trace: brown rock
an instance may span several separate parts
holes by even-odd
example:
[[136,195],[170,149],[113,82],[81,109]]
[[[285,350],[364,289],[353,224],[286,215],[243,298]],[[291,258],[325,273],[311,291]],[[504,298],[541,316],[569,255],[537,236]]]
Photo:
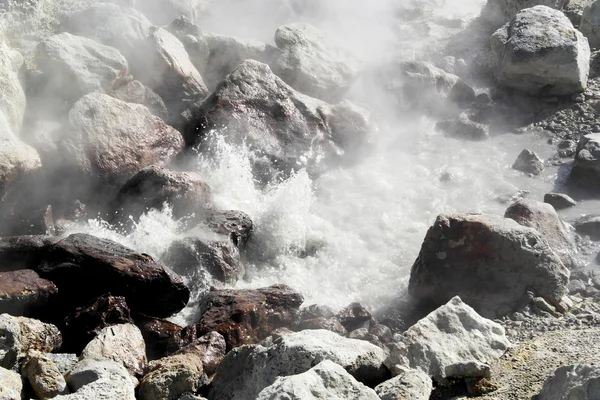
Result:
[[7,313],[16,316],[29,316],[33,315],[48,304],[49,300],[58,293],[57,287],[51,282],[45,279],[40,278],[38,274],[32,270],[17,270],[19,271],[0,272],[0,313]]
[[46,245],[57,241],[59,239],[41,235],[34,235],[32,236],[19,236],[0,238],[0,271],[10,271],[22,269],[34,269],[37,267],[42,251]]
[[61,394],[70,394],[69,389],[63,376],[56,365],[42,353],[38,351],[30,351],[27,355],[27,361],[21,373],[29,380],[30,384],[33,389],[35,394],[38,399],[48,399]]
[[204,372],[210,375],[216,372],[216,371],[226,354],[226,343],[224,337],[220,334],[216,332],[210,332],[198,339],[195,346],[202,354],[202,361]]
[[253,227],[253,223],[250,217],[244,212],[232,210],[208,210],[206,217],[206,223],[210,229],[217,233],[221,234],[228,235],[233,244],[241,248],[245,246],[251,235]]
[[187,328],[183,328],[180,326],[165,320],[144,316],[136,316],[136,324],[140,329],[147,346],[147,351],[149,360],[159,359],[177,353],[183,348],[197,341],[196,329],[193,325]]
[[351,304],[343,309],[337,314],[337,318],[339,319],[341,324],[345,327],[348,332],[364,327],[368,329],[371,319],[371,314],[359,303],[351,303]]

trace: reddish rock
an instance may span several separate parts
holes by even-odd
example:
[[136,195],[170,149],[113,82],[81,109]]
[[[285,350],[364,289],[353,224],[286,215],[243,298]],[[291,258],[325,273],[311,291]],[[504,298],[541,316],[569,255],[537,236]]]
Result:
[[354,302],[340,311],[337,315],[337,317],[342,325],[345,327],[348,332],[350,332],[363,327],[368,329],[371,319],[371,314],[359,303]]
[[41,278],[34,270],[17,270],[19,271],[0,272],[0,313],[7,313],[16,316],[31,316],[47,305],[50,299],[59,292],[57,288],[52,282]]
[[141,331],[147,346],[148,359],[153,360],[158,359],[175,354],[185,347],[196,342],[197,338],[195,326],[184,328],[178,325],[165,320],[140,315],[136,317],[136,324]]

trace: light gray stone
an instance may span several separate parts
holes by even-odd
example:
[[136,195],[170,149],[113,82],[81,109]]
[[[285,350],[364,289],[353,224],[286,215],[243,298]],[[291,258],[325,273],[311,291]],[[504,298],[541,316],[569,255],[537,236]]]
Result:
[[66,353],[46,353],[45,357],[53,362],[56,366],[62,375],[66,374],[78,361],[78,358],[76,354]]
[[5,400],[22,400],[22,395],[23,383],[20,375],[13,371],[0,367],[0,399]]
[[541,391],[537,398],[539,400],[562,400],[566,399],[589,400],[600,398],[600,366],[578,364],[560,367],[545,381]]
[[600,1],[594,0],[596,1],[589,1],[583,10],[579,27],[579,29],[588,40],[591,47],[597,49],[600,45]]
[[66,395],[60,395],[53,398],[57,400],[135,400],[135,395],[134,390],[135,386],[129,373],[121,364],[107,359],[99,358],[84,358],[76,364],[73,368],[65,377],[67,384],[73,393]]
[[525,148],[518,156],[512,166],[513,169],[526,173],[534,175],[538,175],[542,173],[544,169],[544,164],[543,162],[536,153]]
[[575,160],[568,179],[573,183],[594,187],[598,187],[598,183],[600,178],[600,133],[589,133],[589,134],[581,136],[578,143],[575,156]]
[[375,387],[375,391],[381,400],[403,400],[407,399],[416,400],[429,400],[431,393],[433,389],[432,380],[429,375],[419,370],[406,368],[399,368],[396,372],[399,374]]
[[556,210],[560,210],[571,207],[576,206],[577,202],[569,196],[565,194],[561,193],[548,193],[544,195],[544,202],[549,204],[553,206]]

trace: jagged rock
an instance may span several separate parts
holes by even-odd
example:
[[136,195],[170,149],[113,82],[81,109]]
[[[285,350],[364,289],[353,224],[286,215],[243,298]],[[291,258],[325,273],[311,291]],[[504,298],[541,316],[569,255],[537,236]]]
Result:
[[562,96],[582,92],[587,86],[589,68],[590,49],[587,40],[572,24],[562,12],[545,6],[537,6],[520,11],[512,20],[494,33],[490,41],[495,61],[495,77],[503,84],[535,95]]
[[524,9],[540,5],[543,5],[560,11],[564,6],[573,1],[565,0],[488,0],[481,14],[484,19],[491,24],[494,28],[512,20],[518,12]]
[[48,304],[50,300],[58,291],[57,287],[50,281],[40,278],[38,274],[32,270],[17,270],[19,271],[0,272],[0,313],[8,313],[15,316],[27,316],[36,315]]
[[113,88],[108,94],[120,100],[131,103],[141,104],[147,107],[152,114],[164,120],[168,120],[168,110],[162,99],[153,91],[149,88],[145,86],[140,82],[136,80],[132,80],[123,84]]
[[373,390],[356,381],[346,370],[337,364],[329,360],[325,360],[314,367],[305,372],[295,375],[277,378],[276,382],[261,391],[258,395],[257,400],[294,400],[327,399],[368,400],[379,400],[379,398]]
[[253,223],[250,217],[244,212],[233,210],[206,210],[205,224],[213,231],[218,234],[227,235],[234,245],[240,248],[244,247],[249,239],[253,229]]
[[41,352],[31,351],[27,355],[27,360],[25,365],[22,369],[23,376],[27,378],[38,399],[45,399],[52,398],[58,395],[70,393],[69,389],[63,376],[56,365]]
[[532,228],[525,227],[510,219],[492,215],[476,214],[441,214],[428,230],[418,257],[412,268],[409,284],[409,292],[418,299],[427,299],[437,305],[445,304],[448,300],[457,295],[484,317],[496,318],[525,306],[529,301],[528,290],[557,305],[565,293],[570,273],[539,232]]
[[600,45],[600,2],[592,0],[588,0],[581,15],[581,21],[579,25],[579,29],[584,36],[588,39],[589,43],[592,48],[598,48]]
[[577,184],[595,189],[597,188],[597,183],[600,178],[600,133],[591,133],[586,135],[582,135],[578,143],[575,156],[575,160],[569,176],[570,183]]
[[360,68],[358,61],[339,44],[334,42],[325,32],[307,23],[296,23],[279,27],[275,34],[275,43],[283,52],[278,58],[272,70],[289,85],[301,93],[332,103],[340,101],[349,90],[359,74]]
[[199,335],[214,331],[222,334],[225,338],[228,350],[241,345],[255,343],[265,338],[273,331],[278,328],[291,326],[298,309],[304,300],[301,294],[284,285],[275,285],[267,288],[240,290],[231,289],[223,290],[212,290],[201,299],[198,306],[196,328]]
[[585,235],[589,236],[593,240],[600,240],[600,215],[585,215],[573,222],[576,232],[581,235]]
[[59,96],[71,102],[76,101],[84,95],[93,92],[111,89],[115,81],[127,72],[128,66],[127,61],[119,51],[111,47],[106,46],[88,38],[77,36],[65,32],[51,37],[39,44],[36,51],[35,63],[44,75],[44,80],[47,84],[45,88],[41,89],[54,96]]
[[572,256],[577,253],[577,248],[571,235],[566,228],[553,207],[545,203],[529,199],[521,199],[509,206],[506,211],[504,217],[513,219],[521,225],[536,229],[542,236],[556,254],[560,257],[563,264],[568,268],[574,268],[575,264]]
[[386,366],[394,373],[402,372],[402,367],[417,369],[422,371],[439,382],[444,382],[448,378],[481,377],[489,377],[489,364],[499,358],[508,348],[510,344],[501,325],[478,315],[473,309],[461,301],[460,297],[454,297],[445,305],[434,311],[414,325],[401,335],[396,335],[393,342],[389,345],[390,355],[386,361]]
[[553,400],[572,399],[591,400],[600,397],[600,367],[592,365],[578,364],[559,367],[552,375],[548,377],[544,384],[540,393],[537,397],[540,400]]
[[133,377],[139,376],[143,376],[147,364],[146,351],[146,346],[140,330],[134,324],[122,324],[109,326],[101,330],[95,338],[86,345],[81,354],[81,358],[106,358],[122,364]]
[[210,375],[214,373],[224,358],[226,353],[226,343],[224,337],[220,334],[216,332],[209,332],[209,333],[197,339],[195,347],[202,353],[202,363],[204,372]]
[[139,316],[136,319],[136,325],[140,328],[146,344],[148,357],[151,360],[159,359],[177,353],[183,348],[198,341],[195,326],[184,328],[171,322],[165,320]]
[[4,400],[22,400],[23,383],[20,375],[13,371],[0,367],[0,398]]
[[[0,114],[5,114],[0,128],[1,136],[7,135],[6,131],[11,132],[17,136],[20,134],[26,107],[26,96],[19,80],[18,73],[24,61],[23,57],[18,51],[10,49],[3,41],[0,41],[0,88]],[[1,144],[0,149],[4,149],[4,144]]]
[[85,234],[74,234],[48,246],[45,250],[37,270],[40,275],[54,282],[63,296],[71,303],[79,304],[106,293],[125,297],[131,310],[159,317],[169,316],[183,308],[189,300],[189,291],[179,276],[175,275],[163,265],[145,254],[140,254],[115,242]]
[[74,170],[91,185],[98,185],[107,196],[113,193],[142,168],[152,165],[162,166],[168,163],[183,149],[184,145],[181,134],[158,118],[152,115],[145,106],[127,103],[104,94],[93,93],[83,97],[73,107],[69,113],[70,132],[61,144],[61,148],[64,153],[66,169]]
[[553,206],[557,210],[562,210],[574,206],[578,203],[568,195],[561,193],[548,193],[544,195],[544,202],[549,204]]
[[519,155],[515,161],[512,166],[513,169],[526,173],[534,175],[538,175],[542,173],[544,169],[544,164],[537,154],[529,150],[524,149]]
[[218,370],[213,382],[213,386],[209,397],[227,400],[237,400],[255,398],[264,388],[274,384],[277,378],[303,373],[323,361],[328,360],[341,366],[360,382],[370,386],[376,385],[387,379],[389,373],[382,363],[385,358],[385,352],[376,346],[364,341],[345,338],[327,330],[307,330],[280,336],[274,340],[272,346],[266,347],[259,345],[239,347],[228,353]]
[[369,328],[371,320],[371,314],[359,303],[355,302],[341,310],[336,315],[340,322],[348,332],[350,332],[360,328]]
[[68,395],[60,395],[53,398],[57,400],[80,400],[99,399],[122,400],[135,400],[134,385],[131,377],[125,368],[120,364],[114,361],[103,358],[85,358],[80,361],[66,374],[65,379],[69,387],[73,393]]
[[382,383],[375,387],[375,391],[381,400],[400,400],[404,399],[419,400],[429,400],[433,388],[432,381],[428,374],[416,369],[401,368],[395,377]]
[[466,113],[462,113],[456,118],[439,122],[436,125],[436,129],[442,131],[446,136],[461,139],[476,141],[485,140],[489,138],[489,130],[486,125],[472,121]]

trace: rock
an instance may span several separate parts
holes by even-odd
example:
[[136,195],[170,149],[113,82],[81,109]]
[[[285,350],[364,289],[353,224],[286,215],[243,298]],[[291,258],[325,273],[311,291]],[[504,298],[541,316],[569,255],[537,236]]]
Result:
[[153,91],[149,88],[145,86],[140,82],[136,80],[132,80],[113,88],[108,94],[120,100],[130,103],[140,104],[146,106],[152,114],[166,121],[169,117],[167,108],[162,99]]
[[152,165],[162,166],[170,162],[183,149],[184,145],[181,134],[150,113],[148,109],[141,105],[127,103],[104,94],[93,93],[83,97],[74,105],[69,114],[70,133],[61,144],[65,157],[65,167],[74,170],[91,185],[96,185],[103,189],[107,196],[113,193],[142,168]]
[[67,395],[60,395],[53,398],[57,400],[87,400],[91,399],[130,400],[135,400],[134,388],[135,387],[131,377],[125,368],[120,364],[114,361],[103,358],[98,359],[94,358],[84,358],[75,365],[68,373],[65,378],[70,388],[74,393]]
[[576,0],[488,0],[481,14],[485,21],[489,21],[494,28],[512,20],[519,11],[536,6],[541,5],[549,7],[560,11],[566,5]]
[[203,150],[210,149],[211,137],[224,136],[226,142],[240,145],[244,143],[254,152],[254,173],[259,181],[266,182],[307,166],[311,172],[320,170],[324,164],[340,157],[346,151],[345,157],[349,157],[368,141],[371,130],[370,114],[346,100],[333,106],[297,93],[274,74],[267,65],[248,59],[221,82],[214,93],[194,111],[183,133],[188,145],[200,145]]
[[4,400],[21,400],[22,398],[23,383],[19,374],[10,370],[0,367],[0,398]]
[[148,359],[153,360],[175,354],[185,347],[193,343],[196,343],[198,339],[194,325],[184,328],[171,322],[165,320],[140,316],[136,316],[136,325],[140,328],[146,344]]
[[491,44],[495,65],[495,75],[500,83],[535,95],[552,96],[565,96],[584,91],[587,86],[589,67],[590,49],[586,39],[572,24],[562,12],[545,6],[536,6],[521,11],[508,23],[494,33],[491,39]]
[[360,71],[360,65],[356,59],[338,43],[334,42],[326,33],[307,23],[295,23],[279,27],[275,34],[275,43],[282,50],[282,54],[276,61],[273,71],[289,85],[301,93],[332,103],[341,101],[357,78]]
[[275,383],[277,378],[304,373],[326,359],[341,366],[357,380],[369,386],[375,386],[388,378],[389,372],[382,365],[385,355],[384,351],[376,346],[364,341],[345,338],[327,330],[308,330],[283,335],[274,340],[273,344],[267,348],[260,345],[238,347],[228,353],[217,371],[209,397],[227,400],[237,400],[254,398],[265,388]]
[[[11,215],[5,216],[4,227],[0,229],[0,235],[12,236],[31,235],[56,235],[56,227],[53,216],[52,205],[47,205],[39,208],[26,204],[16,204],[10,211]],[[17,188],[24,184],[28,184],[22,180],[18,180]],[[11,200],[6,203],[11,203]]]
[[198,333],[203,334],[215,331],[224,336],[229,350],[240,345],[256,343],[265,338],[273,331],[278,328],[291,326],[298,309],[304,300],[302,295],[285,285],[274,285],[266,288],[238,290],[234,289],[212,290],[201,298],[198,306],[197,317],[195,324]]
[[316,304],[313,304],[300,310],[295,330],[318,329],[326,329],[343,336],[347,335],[347,330],[340,322],[330,307]]
[[573,222],[573,226],[574,226],[577,233],[588,236],[593,240],[600,240],[600,215],[585,215]]
[[35,351],[30,351],[27,356],[27,360],[25,365],[22,369],[23,376],[27,378],[34,392],[38,399],[45,399],[52,398],[61,394],[69,394],[70,392],[63,376],[56,365],[42,353]]
[[206,211],[205,223],[210,229],[216,233],[229,236],[229,238],[236,247],[244,248],[249,239],[253,229],[253,223],[250,217],[244,212],[233,210],[216,210],[212,209]]
[[436,129],[442,131],[446,136],[465,140],[476,141],[485,140],[489,138],[489,130],[486,125],[472,121],[466,113],[462,113],[456,118],[439,122],[436,125]]
[[44,323],[38,320],[22,317],[16,317],[6,314],[0,314],[0,366],[4,368],[11,369],[24,358],[29,350],[37,350],[43,352],[50,352],[61,347],[62,339],[60,331],[53,325]]
[[524,149],[519,155],[512,166],[513,169],[526,173],[534,175],[539,175],[544,169],[544,164],[537,154],[529,150]]
[[153,316],[167,317],[181,310],[189,301],[189,291],[181,279],[170,271],[163,265],[145,254],[140,254],[115,242],[85,234],[74,234],[47,247],[41,260],[38,270],[41,276],[51,280],[57,285],[61,294],[77,305],[108,292],[115,296],[124,296],[131,310]]
[[581,23],[584,10],[587,7],[594,1],[592,0],[570,0],[564,5],[563,11],[573,24],[576,27],[587,37],[589,42],[590,42],[590,46],[594,47],[589,35],[585,33],[581,26]]
[[[18,73],[24,63],[24,59],[18,51],[11,49],[2,41],[0,41],[0,86],[2,89],[0,92],[0,114],[4,114],[0,128],[0,136],[8,135],[9,131],[18,136],[20,134],[26,107],[26,96],[19,80]],[[4,143],[0,148],[4,149]],[[6,124],[9,129],[2,125]]]
[[360,303],[354,302],[348,306],[343,309],[336,315],[340,322],[348,332],[350,332],[360,328],[369,328],[371,320],[371,315]]
[[137,219],[150,209],[162,209],[165,202],[173,207],[173,216],[178,219],[196,213],[202,215],[211,202],[211,191],[209,186],[198,173],[176,171],[157,166],[151,166],[143,169],[136,174],[122,186],[113,203],[113,214],[117,220],[125,221],[131,218]]
[[346,370],[337,364],[329,360],[325,360],[314,367],[305,372],[295,375],[284,377],[280,377],[271,385],[262,390],[258,395],[257,400],[289,400],[332,399],[365,400],[379,400],[379,398],[373,390],[356,381]]
[[25,236],[20,236],[0,238],[0,258],[2,262],[0,269],[2,272],[36,268],[39,262],[39,258],[43,250],[46,246],[58,241],[58,238],[54,238],[42,235],[29,235]]
[[86,94],[93,92],[111,89],[116,80],[127,72],[128,66],[127,61],[119,51],[111,47],[106,46],[88,38],[77,36],[65,32],[51,37],[39,44],[36,50],[35,63],[45,77],[46,87],[42,89],[46,93],[59,96],[73,103]]
[[398,370],[399,374],[393,378],[382,383],[375,387],[375,391],[381,400],[400,400],[404,399],[419,400],[429,400],[433,387],[431,378],[425,373],[416,369],[409,369],[406,368]]
[[32,270],[17,270],[19,271],[0,272],[0,313],[7,313],[16,316],[30,316],[38,314],[49,302],[52,297],[57,294],[58,290],[56,286],[50,281],[40,278],[38,274]]
[[589,45],[593,48],[598,48],[600,45],[600,3],[593,0],[589,0],[582,11],[579,29],[584,36],[588,39]]
[[171,23],[176,17],[184,16],[194,21],[198,17],[209,2],[202,0],[145,0],[136,2],[136,8],[149,18],[155,25],[165,25]]
[[95,338],[86,345],[81,354],[81,358],[106,358],[122,364],[133,377],[139,376],[143,376],[147,364],[146,351],[146,346],[140,330],[134,324],[122,324],[109,326],[101,330]]
[[201,353],[202,363],[204,372],[210,375],[214,373],[224,358],[226,353],[226,343],[224,337],[220,334],[216,332],[209,332],[209,333],[199,338],[196,342],[195,348]]
[[581,136],[577,146],[574,163],[569,176],[569,182],[577,185],[581,185],[592,189],[596,189],[598,180],[600,177],[600,133],[591,133]]
[[570,269],[575,267],[575,263],[573,257],[577,252],[577,248],[573,239],[570,233],[565,227],[553,207],[545,203],[529,199],[521,199],[509,206],[505,213],[504,217],[513,219],[521,225],[536,229],[556,254],[560,257],[563,264]]
[[546,379],[540,393],[537,397],[540,400],[552,400],[571,399],[592,400],[600,395],[599,383],[600,385],[600,367],[594,365],[576,364],[561,367],[554,371],[554,373]]
[[499,324],[481,317],[470,307],[461,301],[460,297],[454,297],[445,305],[434,311],[414,325],[401,335],[396,335],[390,346],[390,355],[385,363],[393,374],[403,373],[402,367],[420,370],[442,383],[448,378],[479,377],[489,377],[489,365],[485,365],[497,360],[508,348],[510,344],[505,335],[504,328]]
[[48,359],[53,362],[58,369],[61,375],[64,375],[75,366],[79,360],[76,354],[64,353],[45,353],[44,356]]
[[578,203],[568,195],[561,193],[547,193],[544,197],[544,202],[549,204],[553,206],[557,210],[562,210],[574,206]]
[[521,226],[513,220],[491,215],[477,214],[441,214],[428,230],[419,255],[412,268],[409,284],[409,293],[419,299],[426,299],[439,306],[457,295],[484,317],[494,318],[507,314],[524,306],[529,302],[528,290],[556,305],[565,294],[570,273],[536,229]]

